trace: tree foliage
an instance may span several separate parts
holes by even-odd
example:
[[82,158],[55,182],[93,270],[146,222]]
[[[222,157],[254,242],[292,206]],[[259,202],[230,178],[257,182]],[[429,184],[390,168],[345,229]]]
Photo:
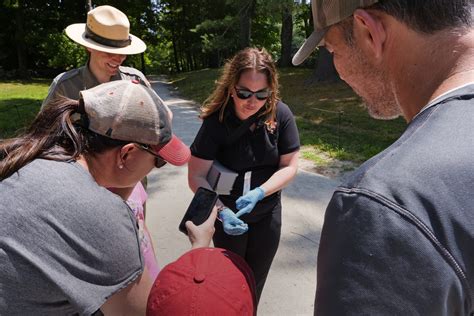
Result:
[[[188,71],[210,67],[220,67],[224,61],[233,55],[244,46],[265,47],[282,66],[289,66],[292,55],[312,30],[311,11],[306,1],[282,0],[202,0],[198,1],[184,0],[151,0],[147,1],[121,0],[98,0],[86,1],[64,0],[0,0],[0,72],[24,76],[28,74],[47,76],[53,76],[59,72],[84,64],[87,58],[85,50],[65,36],[64,29],[68,24],[85,22],[89,1],[93,7],[106,4],[114,6],[128,15],[131,26],[131,33],[143,39],[148,45],[147,51],[142,55],[128,57],[126,63],[139,68],[143,66],[151,73]],[[313,57],[305,64],[311,67],[316,64]]]

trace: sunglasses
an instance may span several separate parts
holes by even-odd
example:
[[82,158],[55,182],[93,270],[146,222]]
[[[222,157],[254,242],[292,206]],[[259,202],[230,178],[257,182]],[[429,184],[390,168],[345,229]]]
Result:
[[154,151],[153,150],[149,145],[139,144],[138,143],[134,145],[138,146],[141,149],[151,154],[155,157],[155,166],[156,168],[160,168],[166,165],[167,161],[165,160]]
[[257,99],[261,101],[265,100],[269,98],[271,94],[271,90],[262,90],[255,92],[245,89],[243,89],[235,88],[236,92],[236,96],[240,99],[245,100],[251,98],[254,94]]

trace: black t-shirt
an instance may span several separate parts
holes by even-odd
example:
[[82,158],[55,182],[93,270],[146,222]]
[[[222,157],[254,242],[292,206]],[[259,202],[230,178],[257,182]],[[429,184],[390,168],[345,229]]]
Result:
[[[235,199],[242,195],[244,173],[252,170],[250,189],[260,186],[278,170],[280,156],[296,151],[300,148],[299,136],[294,117],[288,106],[281,102],[277,102],[276,123],[273,127],[265,125],[265,116],[258,117],[255,122],[256,126],[254,130],[246,129],[242,131],[242,135],[236,139],[232,134],[238,130],[247,121],[242,121],[235,115],[233,102],[228,105],[223,122],[219,122],[219,113],[215,112],[205,119],[191,147],[192,155],[205,160],[217,160],[223,165],[239,174],[235,182],[230,196]],[[247,120],[256,119],[252,117]]]

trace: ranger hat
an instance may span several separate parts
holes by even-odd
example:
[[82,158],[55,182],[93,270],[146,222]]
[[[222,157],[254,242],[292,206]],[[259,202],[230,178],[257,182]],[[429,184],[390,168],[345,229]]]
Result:
[[65,30],[67,36],[77,43],[86,47],[105,52],[110,53],[128,55],[137,54],[146,50],[146,44],[139,38],[129,33],[130,25],[128,18],[123,12],[109,5],[102,5],[92,10],[87,13],[87,23],[80,23],[69,25]]
[[294,56],[291,62],[295,65],[301,64],[315,49],[319,45],[330,26],[340,22],[346,18],[352,15],[357,8],[369,6],[379,1],[377,0],[312,0],[311,5],[314,24],[314,31],[306,40]]

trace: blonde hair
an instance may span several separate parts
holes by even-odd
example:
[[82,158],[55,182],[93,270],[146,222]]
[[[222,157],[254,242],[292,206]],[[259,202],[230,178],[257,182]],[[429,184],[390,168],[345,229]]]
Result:
[[245,48],[237,53],[234,57],[227,61],[224,67],[222,74],[216,83],[215,89],[212,93],[204,102],[201,108],[201,113],[200,117],[203,119],[209,116],[214,112],[219,111],[219,122],[223,121],[225,111],[230,99],[232,89],[238,82],[242,73],[247,70],[254,70],[266,74],[270,90],[272,91],[264,106],[266,108],[260,116],[266,116],[266,123],[274,122],[276,118],[276,105],[279,100],[279,91],[278,74],[274,63],[270,54],[263,48]]

